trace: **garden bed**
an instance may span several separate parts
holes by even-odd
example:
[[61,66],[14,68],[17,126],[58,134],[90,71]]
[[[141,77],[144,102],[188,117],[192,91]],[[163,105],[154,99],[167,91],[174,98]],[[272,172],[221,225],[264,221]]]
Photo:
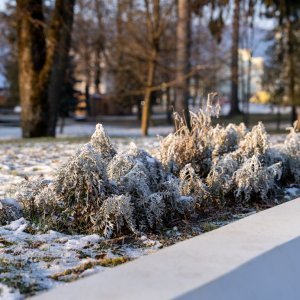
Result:
[[[173,198],[164,201],[176,201],[175,210],[166,202],[162,207],[167,210],[157,212],[151,208],[151,219],[137,207],[140,219],[134,221],[141,224],[133,227],[126,220],[114,219],[115,225],[108,222],[110,231],[104,230],[101,224],[94,227],[87,223],[81,228],[68,227],[58,230],[63,221],[57,222],[55,214],[48,224],[49,216],[42,213],[50,207],[40,201],[48,195],[39,193],[56,180],[66,180],[58,176],[65,170],[61,165],[76,167],[73,162],[81,152],[76,152],[81,146],[81,142],[68,140],[59,142],[51,141],[8,143],[0,145],[0,179],[2,184],[0,192],[2,209],[9,211],[15,209],[13,217],[0,227],[0,292],[4,295],[9,295],[17,299],[90,274],[103,271],[108,268],[154,252],[159,249],[200,234],[217,228],[244,217],[275,205],[295,198],[300,195],[300,187],[298,181],[283,184],[275,181],[270,177],[275,169],[263,169],[264,159],[259,162],[267,149],[278,149],[274,146],[286,139],[283,135],[270,137],[269,146],[264,149],[259,148],[258,169],[276,188],[276,197],[271,201],[267,200],[267,195],[275,195],[271,187],[268,194],[247,185],[236,188],[235,195],[239,196],[241,200],[223,203],[223,195],[217,194],[212,198],[213,193],[220,191],[210,173],[200,175],[203,170],[197,170],[195,177],[205,181],[202,186],[210,193],[202,195],[200,200],[196,199],[203,190],[193,191],[190,187],[190,178],[181,172],[188,165],[188,161],[175,161],[172,156],[172,171],[162,171],[168,174],[174,172],[175,176],[182,176],[178,182],[182,197],[175,192]],[[135,153],[130,155],[138,157],[137,161],[139,167],[141,162],[148,168],[155,168],[156,172],[161,167],[154,157],[161,149],[171,146],[167,139],[160,141],[155,138],[135,139],[137,147],[130,144],[130,139],[116,139],[112,141],[114,148],[113,152],[123,159],[123,153]],[[106,183],[106,197],[110,196],[107,191],[113,187],[118,199],[122,196],[124,181],[114,183],[118,169],[104,167],[113,174]],[[61,211],[60,197],[68,197],[68,190],[59,196],[55,190],[53,198],[58,197],[57,205],[55,201],[50,211]],[[220,157],[228,152],[239,151],[240,147],[229,150],[214,146]],[[32,182],[47,182],[32,191],[25,188]],[[171,159],[160,153],[160,160],[169,168]],[[262,145],[252,145],[249,140],[250,148],[245,150],[245,142],[241,147],[247,152],[254,150]],[[133,199],[143,199],[137,190],[131,190]],[[164,193],[170,191],[160,190],[156,192],[156,182],[150,193]],[[161,175],[157,186],[161,185],[165,179],[168,175]],[[278,152],[275,152],[277,158],[264,168],[269,168],[272,163],[278,164]],[[92,193],[77,199],[86,199],[96,195]],[[106,139],[101,130],[99,143]],[[248,194],[258,198],[254,201],[249,201]],[[21,202],[16,202],[15,193],[20,195]],[[231,129],[223,133],[234,137]],[[138,152],[141,147],[150,153]],[[71,221],[79,216],[67,216]],[[72,195],[64,201],[75,200]],[[95,145],[92,140],[91,144],[96,150],[99,145]],[[192,172],[193,168],[189,165],[187,171]],[[85,146],[80,151],[91,150]],[[235,184],[231,179],[226,177],[232,184],[231,188]],[[181,204],[194,206],[182,208]],[[33,215],[31,211],[38,211],[37,216]],[[163,224],[158,223],[160,216],[163,220]],[[286,154],[282,154],[283,159],[288,159]],[[293,139],[293,150],[297,140]],[[25,206],[25,214],[20,213]],[[204,206],[202,199],[207,199]],[[269,177],[267,170],[272,171]],[[246,139],[253,138],[250,134]],[[260,133],[260,128],[254,134]],[[177,171],[173,171],[176,164]],[[81,216],[78,220],[82,224]],[[194,167],[198,164],[193,161]],[[260,195],[264,200],[259,200]],[[133,165],[137,162],[133,159]],[[278,175],[274,173],[274,179]],[[133,169],[130,165],[129,170]]]

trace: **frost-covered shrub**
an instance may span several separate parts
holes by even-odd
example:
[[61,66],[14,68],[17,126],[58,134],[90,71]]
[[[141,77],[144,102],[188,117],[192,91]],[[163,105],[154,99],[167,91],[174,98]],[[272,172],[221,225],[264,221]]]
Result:
[[291,173],[289,163],[289,157],[285,152],[284,145],[276,145],[271,148],[268,148],[266,152],[265,153],[264,159],[265,165],[270,166],[277,163],[281,162],[282,170],[281,182],[284,184],[290,181],[290,175]]
[[[210,103],[210,99],[205,110],[201,110],[196,114],[191,112],[191,129],[190,131],[183,118],[176,114],[174,118],[177,125],[177,131],[161,140],[159,154],[159,158],[165,167],[175,173],[178,172],[188,164],[190,164],[196,173],[202,177],[206,177],[209,173],[213,164],[213,159],[237,150],[245,137],[247,131],[244,124],[237,125],[229,124],[226,128],[219,125],[213,126],[211,116],[218,116],[218,109],[212,110]],[[255,138],[260,129],[259,124],[258,129],[254,128],[252,133],[246,137],[250,140]],[[255,145],[249,147],[255,148]]]
[[[239,125],[230,124],[226,127],[219,125],[213,126],[211,117],[218,114],[212,110],[209,99],[207,108],[196,114],[191,113],[191,130],[189,130],[184,121],[179,115],[175,115],[177,128],[176,132],[161,140],[159,157],[165,167],[181,179],[180,186],[182,195],[192,195],[197,202],[198,207],[203,207],[219,205],[226,205],[229,201],[232,205],[236,201],[247,204],[251,197],[256,201],[266,202],[269,197],[275,199],[282,185],[286,182],[290,172],[297,175],[296,167],[290,171],[290,164],[297,166],[298,161],[297,143],[292,144],[282,150],[274,147],[270,147],[267,133],[261,122],[248,131],[243,123]],[[295,136],[291,139],[294,141]]]
[[267,133],[264,126],[260,121],[258,125],[254,126],[251,131],[246,134],[239,144],[238,152],[242,158],[249,158],[253,156],[253,155],[260,156],[264,155],[266,151],[269,147],[269,143]]
[[71,232],[85,232],[94,231],[95,222],[96,216],[104,200],[111,195],[118,192],[116,186],[109,181],[106,169],[106,165],[116,153],[111,144],[102,126],[97,126],[96,130],[89,143],[80,148],[58,171],[52,182],[39,181],[29,182],[25,182],[23,187],[17,196],[19,200],[23,205],[25,215],[34,220],[37,220],[40,225],[54,228]]
[[239,162],[232,156],[233,155],[229,153],[214,161],[214,163],[206,179],[206,183],[209,189],[210,196],[215,199],[219,199],[219,202],[224,204],[225,197],[228,193],[232,191],[234,187],[234,180],[233,176],[236,171],[239,167]]
[[60,168],[52,181],[26,181],[17,196],[19,201],[23,204],[25,216],[36,222],[42,227],[55,229],[70,232],[99,232],[106,236],[120,234],[124,231],[130,231],[134,233],[155,229],[169,222],[171,217],[182,215],[191,210],[188,204],[191,197],[181,197],[177,183],[170,174],[165,173],[160,162],[145,151],[138,148],[132,143],[127,151],[118,153],[114,150],[101,125],[97,126],[96,131],[90,142],[82,147]]
[[231,124],[224,128],[218,124],[217,126],[213,128],[212,132],[213,132],[211,141],[213,149],[212,153],[213,157],[218,157],[226,153],[228,153],[237,150],[239,142],[244,135],[243,132],[244,125],[242,122],[242,124],[238,126]]
[[94,133],[91,138],[91,140],[89,144],[94,148],[97,153],[101,155],[102,163],[106,164],[112,159],[117,152],[116,151],[113,147],[110,139],[101,124],[96,124],[96,129]]
[[112,180],[119,183],[122,177],[126,175],[134,166],[135,165],[135,161],[132,156],[128,156],[126,152],[122,153],[119,153],[113,157],[111,161],[108,163],[107,168],[107,173],[109,180]]
[[53,184],[54,184],[57,194],[62,196],[68,203],[68,205],[73,206],[77,203],[84,201],[91,204],[103,201],[108,191],[110,192],[110,188],[102,156],[90,144],[86,144],[59,170]]
[[290,171],[291,175],[294,177],[294,181],[299,184],[300,184],[300,133],[298,133],[293,129],[291,129],[291,131],[287,137],[284,143],[284,151],[288,158],[288,164]]
[[209,196],[207,187],[196,173],[191,164],[187,164],[181,171],[179,176],[181,180],[180,185],[180,190],[181,194],[185,196],[189,196],[192,195],[195,199],[199,205],[204,206],[207,204],[206,201]]
[[130,196],[119,195],[115,195],[106,199],[105,199],[96,217],[95,223],[96,225],[95,229],[98,231],[103,232],[104,236],[109,237],[116,233],[116,234],[121,233],[124,228],[128,229],[135,233],[136,231],[136,226],[134,216],[134,208]]
[[267,200],[267,196],[270,191],[275,192],[278,187],[277,184],[281,177],[282,171],[282,167],[281,162],[275,164],[268,167],[262,165],[257,156],[253,154],[253,156],[245,161],[242,165],[234,174],[234,181],[236,186],[235,195],[237,199],[241,199],[246,201],[246,202],[250,201],[251,197],[258,195],[260,199],[266,202]]
[[56,203],[55,199],[56,195],[53,190],[53,188],[49,187],[51,185],[51,181],[45,180],[35,180],[31,181],[26,179],[21,185],[19,190],[16,194],[17,201],[22,205],[25,216],[31,219],[37,218],[41,216],[49,216],[49,212],[51,214]]
[[22,210],[20,206],[16,201],[12,199],[7,198],[5,199],[1,199],[0,202],[0,225],[5,225],[10,222],[18,219],[22,217]]
[[203,176],[205,176],[209,171],[211,164],[212,155],[211,142],[212,131],[211,122],[211,117],[201,110],[198,114],[191,113],[191,130],[189,130],[183,119],[180,116],[175,114],[178,129],[175,134],[170,135],[161,141],[159,157],[165,167],[169,167],[169,170],[175,171],[179,171],[188,164],[191,164],[195,171]]

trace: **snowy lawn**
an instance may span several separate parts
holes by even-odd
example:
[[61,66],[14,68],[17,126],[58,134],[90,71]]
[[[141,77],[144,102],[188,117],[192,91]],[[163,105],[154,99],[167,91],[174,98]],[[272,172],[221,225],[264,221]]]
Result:
[[[243,217],[256,212],[256,209],[241,209],[237,208],[236,212],[225,210],[216,216],[200,220],[192,218],[188,221],[174,220],[170,227],[159,233],[139,236],[130,235],[111,239],[105,239],[96,234],[88,235],[68,235],[54,231],[40,232],[26,220],[22,218],[5,226],[0,227],[0,299],[19,299],[37,292],[78,278],[96,272],[103,272],[105,268],[114,266],[153,252],[163,247],[216,228]],[[48,140],[32,142],[25,141],[0,143],[0,200],[8,205],[16,205],[13,199],[21,181],[40,178],[51,179],[58,168],[74,154],[80,145],[88,141],[84,139],[62,139],[57,141],[53,140]],[[120,150],[127,149],[132,140],[141,148],[145,149],[151,154],[159,144],[158,139],[154,137],[137,139],[119,138],[112,139],[114,146]],[[296,185],[285,189],[285,200],[293,199],[300,195],[300,190]],[[283,142],[284,136],[274,136],[270,138],[273,143]]]

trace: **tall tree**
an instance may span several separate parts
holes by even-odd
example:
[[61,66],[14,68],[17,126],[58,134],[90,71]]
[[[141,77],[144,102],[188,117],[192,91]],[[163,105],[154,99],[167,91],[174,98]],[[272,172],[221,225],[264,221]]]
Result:
[[[53,64],[50,79],[50,84],[48,90],[48,95],[49,115],[47,125],[47,136],[55,136],[56,132],[56,127],[59,109],[61,107],[60,102],[62,99],[61,95],[62,93],[62,82],[64,82],[66,76],[66,70],[68,66],[70,43],[71,45],[71,32],[73,20],[73,8],[75,0],[69,1],[62,1],[65,2],[61,8],[64,8],[64,11],[61,11],[61,16],[58,12],[54,17],[56,20],[53,20],[57,25],[52,24],[52,31],[60,30],[59,34],[52,32],[52,39],[56,34],[57,38],[56,44],[57,43],[53,60]],[[57,27],[58,23],[61,23],[61,28]]]
[[105,6],[103,0],[94,0],[95,8],[96,19],[96,23],[98,28],[96,35],[96,37],[94,43],[95,62],[94,73],[94,80],[95,92],[99,94],[100,94],[101,72],[101,67],[100,69],[101,61],[101,55],[104,50],[105,46],[105,38],[104,31],[105,33],[104,24],[104,8]]
[[287,59],[288,73],[287,94],[292,107],[291,121],[293,125],[293,123],[297,118],[297,112],[296,107],[297,101],[297,97],[295,89],[296,89],[296,83],[295,76],[296,78],[295,61],[295,49],[294,43],[296,42],[294,37],[293,28],[293,22],[292,20],[293,16],[293,12],[290,10],[292,9],[288,3],[286,3],[285,7],[284,12],[286,16],[286,24],[287,46]]
[[59,79],[64,78],[64,71],[69,44],[73,17],[73,12],[75,0],[64,1],[62,0],[56,0],[49,26],[46,26],[43,10],[43,0],[17,0],[18,32],[19,83],[22,112],[21,116],[22,120],[22,133],[24,137],[54,136],[58,109],[58,93],[60,84]]
[[293,124],[297,119],[300,124],[300,112],[297,117],[297,107],[300,103],[300,95],[298,87],[299,83],[297,73],[297,69],[299,66],[299,43],[300,7],[300,1],[296,0],[295,1],[289,0],[266,0],[262,1],[266,6],[267,8],[266,16],[277,19],[281,37],[279,41],[283,40],[285,47],[282,47],[282,69],[281,71],[285,76],[281,79],[284,83],[284,94],[292,108],[291,121]]
[[8,105],[13,106],[19,104],[18,72],[17,43],[17,34],[16,7],[14,3],[6,3],[5,11],[0,12],[0,43],[1,47],[0,54],[0,73],[3,73],[6,78],[7,83],[8,87],[8,97],[7,101]]
[[239,34],[240,6],[240,0],[234,0],[234,10],[233,14],[232,33],[231,57],[231,107],[230,114],[233,115],[240,113],[239,104],[238,92],[239,90],[238,86],[239,78],[239,68],[238,64],[239,56],[238,58],[239,40]]
[[151,102],[153,93],[151,89],[153,87],[154,83],[156,67],[159,52],[160,32],[160,0],[153,0],[152,7],[152,13],[150,9],[150,4],[148,0],[144,0],[145,2],[146,11],[147,27],[149,43],[151,47],[149,55],[148,67],[147,84],[143,103],[142,120],[142,135],[148,135],[149,119],[150,118]]
[[177,64],[177,68],[176,79],[177,83],[176,90],[175,111],[185,118],[188,127],[190,127],[190,118],[188,105],[189,97],[189,91],[187,74],[189,71],[190,65],[189,61],[190,31],[190,1],[186,0],[178,0],[177,5],[177,31],[176,29],[177,37],[176,58]]

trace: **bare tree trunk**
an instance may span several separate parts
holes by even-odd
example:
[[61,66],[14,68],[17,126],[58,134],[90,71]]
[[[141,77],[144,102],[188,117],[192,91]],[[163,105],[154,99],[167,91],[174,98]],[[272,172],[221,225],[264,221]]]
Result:
[[47,106],[47,94],[48,80],[40,81],[40,74],[46,61],[46,42],[44,38],[44,28],[43,26],[44,20],[42,8],[42,1],[18,0],[17,3],[17,14],[19,19],[18,26],[19,74],[19,85],[22,110],[21,116],[22,124],[22,131],[23,137],[36,137],[46,135],[47,131],[47,125],[46,120],[48,107]]
[[297,119],[297,109],[296,105],[292,105],[291,110],[291,119],[290,121],[293,126],[294,123]]
[[166,90],[166,111],[167,123],[170,125],[172,125],[172,106],[171,101],[170,88],[169,86]]
[[295,73],[294,54],[295,56],[294,50],[293,31],[292,26],[292,22],[288,16],[287,23],[287,35],[288,39],[287,43],[288,49],[287,51],[288,55],[288,95],[292,106],[291,115],[291,124],[293,125],[295,121],[297,121],[298,117],[297,116],[297,105],[295,89]]
[[239,37],[239,25],[240,5],[240,1],[238,0],[234,0],[234,14],[233,18],[232,37],[232,45],[231,54],[232,58],[231,65],[231,108],[230,113],[231,115],[235,115],[240,113],[239,105],[238,92],[238,86],[239,78],[238,69],[239,71],[238,63],[238,59]]
[[246,126],[248,127],[250,123],[250,118],[249,103],[252,92],[251,86],[252,78],[252,61],[253,57],[254,37],[254,33],[255,35],[254,27],[255,13],[255,9],[253,6],[252,11],[250,22],[250,35],[248,38],[248,47],[250,52],[250,56],[248,61],[247,80],[247,91],[246,106],[246,110],[244,113],[244,121]]
[[103,52],[105,40],[104,42],[104,37],[103,12],[104,2],[100,0],[94,0],[94,2],[97,18],[98,27],[98,31],[96,43],[95,48],[95,67],[94,71],[95,75],[94,83],[95,91],[96,93],[100,94],[101,73],[101,65],[100,67],[101,61],[101,52]]
[[141,129],[144,136],[148,136],[149,123],[151,111],[152,97],[152,93],[151,88],[154,84],[156,66],[159,50],[159,40],[160,36],[158,30],[159,32],[160,20],[160,0],[153,0],[153,21],[151,17],[149,2],[148,0],[143,0],[145,1],[147,22],[147,27],[149,36],[149,40],[151,44],[152,50],[151,56],[149,62],[148,72],[147,79],[147,85],[146,89],[143,103],[142,118]]
[[246,69],[243,62],[239,59],[239,71],[240,69],[239,76],[239,81],[240,91],[242,106],[242,110],[244,113],[246,101],[246,73],[245,69]]
[[279,104],[278,106],[277,116],[276,129],[278,131],[280,131],[281,119],[281,112]]
[[300,132],[300,113],[298,113],[298,115],[297,119],[294,124],[294,128],[296,132]]
[[250,50],[250,55],[248,63],[247,78],[247,91],[246,96],[247,94],[246,101],[246,108],[244,112],[244,118],[246,126],[248,127],[249,125],[250,112],[249,111],[249,100],[251,96],[252,91],[251,90],[252,72],[252,50]]
[[[125,9],[125,3],[122,1],[118,1],[117,4],[117,10],[115,18],[116,22],[116,24],[117,42],[119,46],[116,49],[116,62],[115,77],[115,81],[116,93],[118,98],[124,100],[125,98],[123,94],[124,94],[124,90],[125,82],[124,77],[126,77],[126,73],[124,70],[124,58],[123,47],[124,41],[123,43],[124,36],[123,38],[124,32],[124,26],[123,15],[126,10]],[[139,119],[141,115],[140,110],[141,108],[139,103],[138,110],[139,108],[138,117]]]
[[101,58],[100,51],[96,51],[95,54],[96,57],[95,62],[95,70],[94,68],[95,76],[94,82],[95,92],[98,94],[100,94],[100,90],[101,74],[101,67],[100,69]]
[[152,93],[151,88],[153,86],[155,73],[156,56],[157,56],[156,52],[155,51],[153,54],[153,59],[150,61],[148,71],[147,88],[145,94],[143,103],[142,116],[142,134],[145,136],[149,135],[148,134],[149,124],[151,108],[151,98]]
[[49,102],[49,90],[54,61],[57,62],[57,49],[61,49],[59,45],[63,40],[62,32],[68,17],[72,16],[72,13],[66,13],[66,6],[73,11],[74,0],[70,0],[68,6],[64,0],[56,0],[55,6],[49,29],[46,34],[44,27],[45,25],[44,21],[42,0],[17,0],[18,30],[18,43],[19,75],[20,95],[22,110],[21,118],[22,120],[22,133],[23,137],[35,137],[52,135],[49,131],[49,123],[50,113],[54,113],[57,117],[57,111],[52,111],[53,107],[51,102]]
[[189,0],[178,0],[177,5],[177,10],[178,16],[176,32],[177,34],[177,53],[176,51],[177,69],[176,79],[177,81],[176,94],[175,111],[181,115],[186,121],[187,126],[190,128],[190,118],[188,104],[189,97],[188,80],[186,76],[189,70],[189,47],[190,27],[190,23]]
[[61,117],[60,132],[60,134],[63,134],[64,129],[65,125],[65,116],[64,115],[62,116]]
[[87,112],[89,116],[91,115],[90,112],[91,112],[90,105],[90,79],[91,78],[87,77],[88,78],[85,84],[85,92],[86,108]]
[[[48,123],[47,136],[56,136],[56,127],[61,98],[61,91],[62,83],[64,79],[65,75],[65,71],[67,67],[69,51],[71,42],[71,33],[73,21],[73,8],[75,0],[70,0],[68,1],[63,1],[62,11],[60,16],[56,16],[56,18],[63,18],[65,20],[62,26],[60,34],[58,39],[55,56],[54,60],[51,74],[49,90],[48,94],[49,112]],[[58,20],[54,21],[58,23]]]

